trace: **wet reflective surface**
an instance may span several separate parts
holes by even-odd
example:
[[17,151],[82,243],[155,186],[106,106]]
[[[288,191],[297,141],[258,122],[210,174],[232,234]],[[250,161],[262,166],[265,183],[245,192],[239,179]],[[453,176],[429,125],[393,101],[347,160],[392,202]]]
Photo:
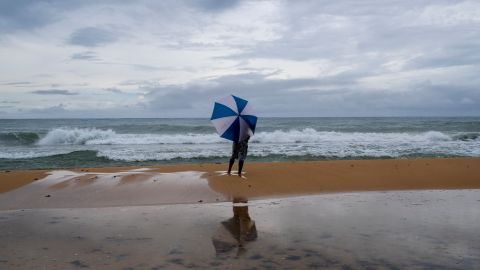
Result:
[[363,193],[335,194],[246,202],[240,198],[233,203],[120,207],[100,208],[48,209],[0,211],[0,269],[171,269],[194,268],[217,269],[305,269],[309,268],[356,269],[480,269],[480,190],[457,190],[452,191],[371,192]]
[[255,221],[251,219],[248,210],[248,205],[238,205],[239,203],[246,204],[248,200],[241,198],[234,198],[233,203],[233,216],[227,220],[223,221],[212,238],[212,242],[214,246],[217,256],[231,255],[233,251],[238,256],[245,253],[247,244],[257,239],[257,233]]
[[41,208],[73,208],[123,206],[150,205],[184,203],[227,201],[224,195],[211,189],[204,172],[192,171],[169,173],[157,172],[144,168],[124,171],[104,173],[96,172],[78,172],[63,170],[49,172],[48,176],[44,178],[6,193],[0,193],[0,210],[7,210]]

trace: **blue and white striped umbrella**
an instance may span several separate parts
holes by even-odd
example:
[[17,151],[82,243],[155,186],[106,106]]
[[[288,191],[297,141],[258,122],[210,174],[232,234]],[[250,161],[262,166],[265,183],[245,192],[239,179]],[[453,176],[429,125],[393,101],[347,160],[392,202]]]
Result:
[[257,120],[256,116],[252,115],[252,108],[247,100],[242,99],[233,95],[230,95],[216,102],[215,102],[211,120],[216,129],[217,133],[223,138],[236,142],[243,140],[248,136],[252,136],[254,134]]

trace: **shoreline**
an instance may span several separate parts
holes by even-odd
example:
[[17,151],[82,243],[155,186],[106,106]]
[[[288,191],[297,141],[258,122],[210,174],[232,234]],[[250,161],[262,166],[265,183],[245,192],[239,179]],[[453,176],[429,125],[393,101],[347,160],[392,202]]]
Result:
[[[0,203],[2,209],[30,208],[87,207],[169,204],[221,202],[237,199],[247,200],[319,194],[371,191],[449,189],[480,189],[480,158],[447,158],[427,159],[348,160],[253,163],[246,162],[244,178],[226,175],[227,164],[194,164],[164,165],[145,167],[117,167],[52,170],[6,171],[0,172]],[[235,165],[232,171],[237,170]]]

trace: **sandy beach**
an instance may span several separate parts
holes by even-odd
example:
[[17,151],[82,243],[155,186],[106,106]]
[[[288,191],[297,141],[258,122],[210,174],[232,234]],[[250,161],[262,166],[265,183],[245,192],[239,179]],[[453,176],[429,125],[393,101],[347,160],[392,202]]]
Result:
[[471,189],[480,188],[480,158],[446,158],[442,159],[363,160],[257,163],[247,163],[243,177],[225,175],[227,164],[196,164],[150,167],[146,168],[130,167],[116,167],[49,171],[45,170],[17,171],[5,171],[0,174],[0,205],[0,209],[41,208],[87,207],[144,205],[230,201],[234,198],[256,199],[338,192],[397,190],[440,189]]
[[0,175],[0,267],[8,269],[77,269],[84,268],[107,269],[294,269],[326,268],[331,269],[477,269],[480,265],[478,238],[480,229],[480,158],[450,158],[443,159],[363,160],[257,163],[246,163],[244,178],[225,175],[226,164],[199,164],[147,167],[122,167],[52,170],[4,171]]
[[0,246],[0,270],[81,270],[240,269],[244,270],[309,269],[377,270],[480,270],[480,99],[479,82],[480,1],[276,1],[272,0],[120,1],[4,1],[0,2]]

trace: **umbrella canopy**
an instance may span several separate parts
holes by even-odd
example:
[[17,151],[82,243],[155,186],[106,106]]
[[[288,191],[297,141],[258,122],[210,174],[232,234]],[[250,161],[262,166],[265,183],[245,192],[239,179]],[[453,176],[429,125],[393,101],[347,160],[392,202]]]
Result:
[[215,102],[211,120],[216,129],[218,134],[223,138],[236,142],[243,140],[254,134],[257,120],[257,117],[253,115],[252,108],[248,101],[230,94],[229,96],[225,97],[216,102]]

